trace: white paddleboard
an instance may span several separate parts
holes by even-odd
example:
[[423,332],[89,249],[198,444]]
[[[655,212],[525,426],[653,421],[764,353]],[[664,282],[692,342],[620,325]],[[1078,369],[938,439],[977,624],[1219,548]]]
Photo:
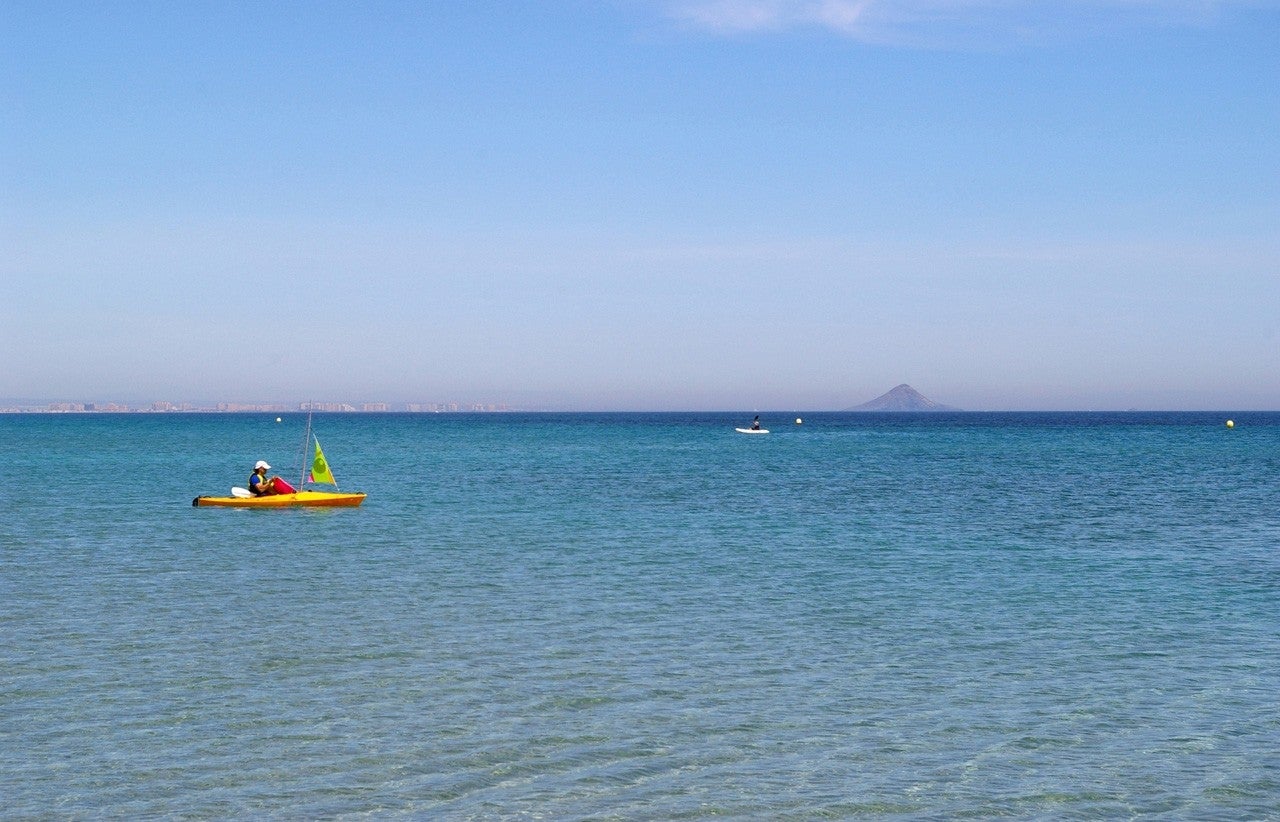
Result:
[[749,434],[768,434],[770,430],[764,429],[734,428],[738,433]]

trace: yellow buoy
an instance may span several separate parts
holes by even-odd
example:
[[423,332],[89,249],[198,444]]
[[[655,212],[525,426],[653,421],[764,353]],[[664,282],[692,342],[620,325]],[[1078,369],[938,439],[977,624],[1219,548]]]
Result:
[[801,425],[802,423],[802,419],[800,418],[796,418],[795,423],[797,425]]
[[1234,421],[1229,419],[1226,422],[1226,427],[1229,429],[1234,428]]
[[282,422],[282,418],[278,417],[276,419],[277,424],[278,423]]

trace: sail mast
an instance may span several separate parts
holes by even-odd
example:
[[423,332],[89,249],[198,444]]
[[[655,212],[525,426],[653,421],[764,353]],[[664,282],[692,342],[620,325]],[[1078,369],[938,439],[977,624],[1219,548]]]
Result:
[[301,490],[305,485],[307,473],[307,452],[311,436],[311,427],[313,407],[314,403],[308,403],[308,414],[304,439],[302,446],[300,474],[298,489]]

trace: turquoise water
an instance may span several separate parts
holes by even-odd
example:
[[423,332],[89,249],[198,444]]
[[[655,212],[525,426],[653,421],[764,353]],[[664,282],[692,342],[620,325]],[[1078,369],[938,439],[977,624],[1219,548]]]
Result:
[[329,816],[472,818],[1136,818],[1243,819],[1280,816],[1280,414],[1242,414],[1229,432],[1221,414],[867,416],[762,414],[769,437],[733,434],[752,414],[482,415],[318,415],[314,424],[342,488],[370,493],[361,509],[260,511],[192,508],[191,498],[242,485],[257,458],[296,479],[305,420],[271,415],[0,415],[0,814],[9,818]]

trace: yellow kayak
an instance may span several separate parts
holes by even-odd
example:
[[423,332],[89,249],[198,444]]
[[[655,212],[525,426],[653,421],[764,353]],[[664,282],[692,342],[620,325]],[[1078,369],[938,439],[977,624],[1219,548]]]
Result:
[[209,506],[257,508],[312,507],[350,507],[359,506],[366,497],[364,493],[307,491],[300,491],[292,493],[252,497],[232,496],[199,496],[193,499],[192,506]]

